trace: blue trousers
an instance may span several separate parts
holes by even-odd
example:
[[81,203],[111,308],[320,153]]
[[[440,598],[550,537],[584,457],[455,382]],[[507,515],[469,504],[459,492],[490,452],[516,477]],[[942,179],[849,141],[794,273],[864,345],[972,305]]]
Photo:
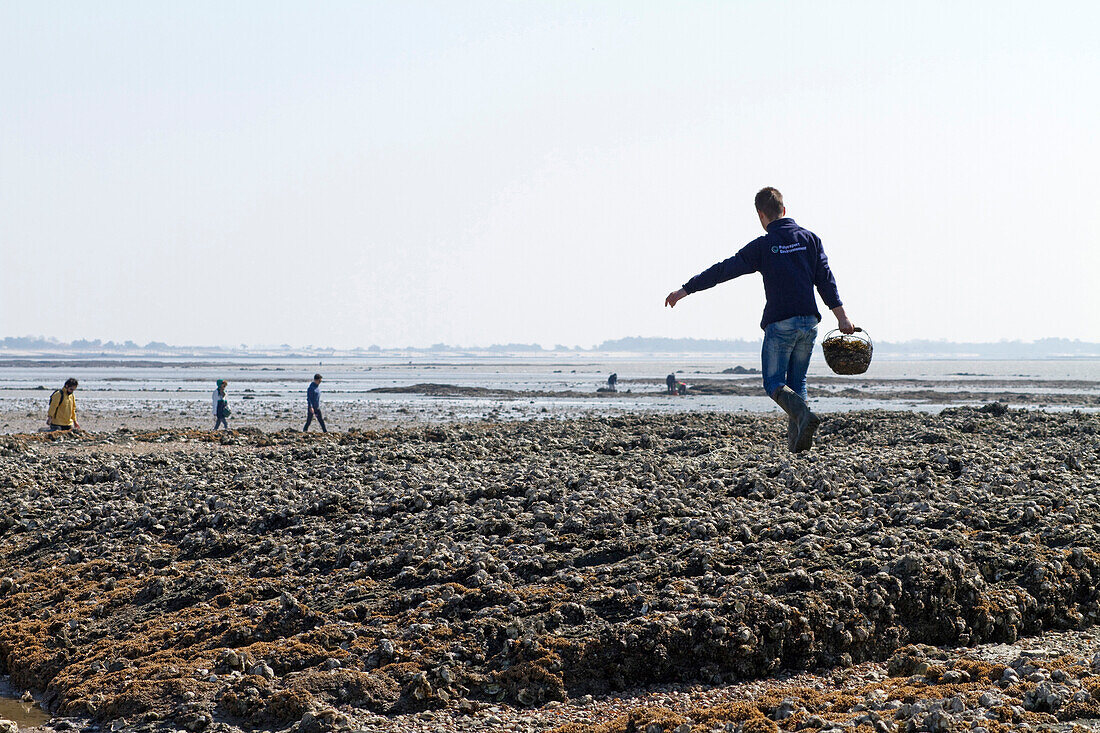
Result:
[[817,334],[818,317],[813,316],[797,316],[766,325],[762,351],[763,386],[770,397],[785,385],[801,396],[803,400],[807,400],[806,377]]

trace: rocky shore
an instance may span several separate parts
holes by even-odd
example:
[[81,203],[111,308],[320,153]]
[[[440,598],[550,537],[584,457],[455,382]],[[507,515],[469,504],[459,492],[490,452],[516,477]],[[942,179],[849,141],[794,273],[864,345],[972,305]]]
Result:
[[1100,648],[1090,630],[1100,614],[1100,415],[1010,410],[996,405],[948,409],[937,415],[875,411],[829,416],[813,452],[793,457],[781,445],[785,425],[774,415],[697,414],[474,423],[330,434],[160,431],[58,436],[5,436],[0,447],[0,671],[56,715],[53,730],[96,724],[115,730],[285,728],[311,733],[346,727],[385,730],[742,731],[851,728],[862,730],[1006,730],[1071,724],[1100,716]]

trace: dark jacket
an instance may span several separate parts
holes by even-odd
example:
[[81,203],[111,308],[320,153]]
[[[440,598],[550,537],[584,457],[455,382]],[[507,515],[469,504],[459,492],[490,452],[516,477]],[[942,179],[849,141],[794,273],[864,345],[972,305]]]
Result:
[[791,218],[782,218],[769,223],[767,234],[749,243],[734,255],[690,279],[683,287],[688,294],[704,290],[744,274],[760,272],[763,278],[766,300],[760,327],[795,316],[813,316],[822,319],[813,293],[815,287],[828,308],[832,309],[842,305],[835,281],[819,238],[809,230],[799,227]]
[[310,383],[307,389],[307,402],[309,407],[316,409],[320,409],[320,394],[319,387],[316,382],[310,382]]

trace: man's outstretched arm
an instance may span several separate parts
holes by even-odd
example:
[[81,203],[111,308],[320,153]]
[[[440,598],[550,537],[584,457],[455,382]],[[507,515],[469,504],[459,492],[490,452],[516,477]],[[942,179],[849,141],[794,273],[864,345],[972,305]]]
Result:
[[671,293],[666,297],[665,306],[674,307],[677,302],[689,294],[710,288],[721,283],[748,273],[759,271],[760,243],[764,238],[759,238],[745,246],[733,256],[712,266],[703,272],[693,277],[678,290]]

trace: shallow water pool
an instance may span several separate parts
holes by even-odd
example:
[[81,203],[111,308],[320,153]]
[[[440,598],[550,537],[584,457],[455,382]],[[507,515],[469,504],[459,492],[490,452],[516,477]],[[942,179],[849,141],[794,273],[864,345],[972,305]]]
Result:
[[41,708],[35,703],[22,702],[19,698],[19,693],[14,692],[6,685],[0,683],[0,719],[6,719],[16,722],[21,728],[35,726],[44,724],[50,720],[52,716]]

